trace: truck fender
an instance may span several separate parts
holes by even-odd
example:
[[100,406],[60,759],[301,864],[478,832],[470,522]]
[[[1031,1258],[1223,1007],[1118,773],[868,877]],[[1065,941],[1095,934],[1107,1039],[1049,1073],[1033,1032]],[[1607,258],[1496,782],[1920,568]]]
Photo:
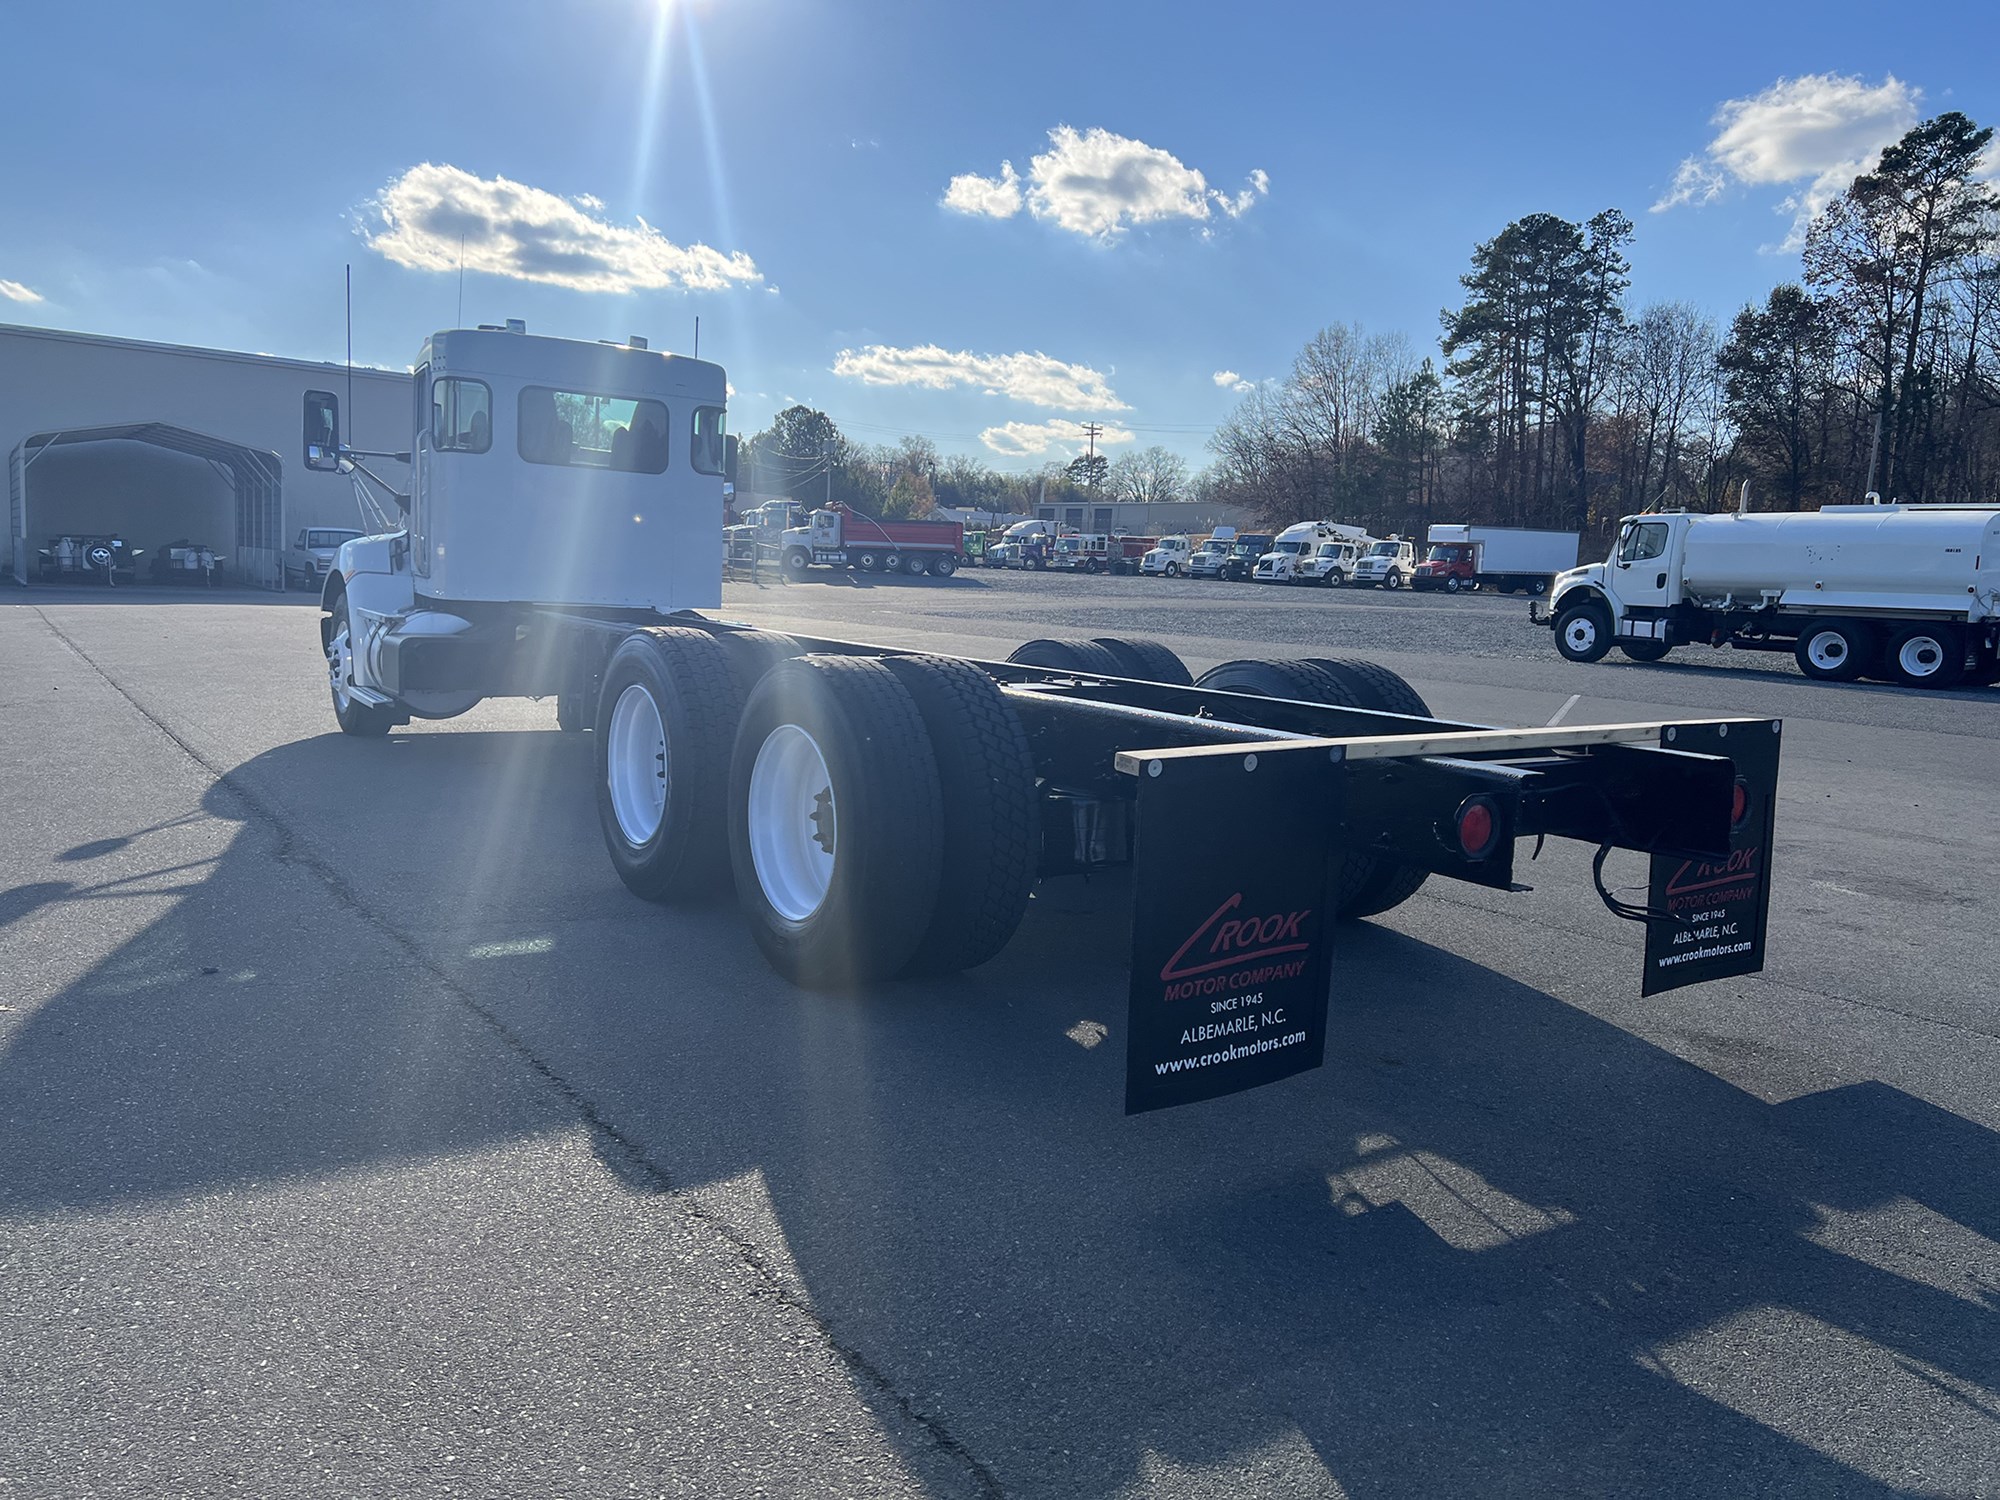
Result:
[[1565,591],[1550,603],[1548,617],[1551,622],[1563,612],[1577,605],[1588,603],[1596,603],[1615,619],[1616,613],[1607,597],[1599,590],[1589,585],[1576,585]]

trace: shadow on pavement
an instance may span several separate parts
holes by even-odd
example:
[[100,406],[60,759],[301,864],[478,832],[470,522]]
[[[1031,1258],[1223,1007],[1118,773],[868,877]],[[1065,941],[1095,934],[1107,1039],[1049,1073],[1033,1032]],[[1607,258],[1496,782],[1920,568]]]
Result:
[[[2000,1240],[2000,1137],[1895,1089],[1866,1084],[1773,1106],[1556,999],[1380,926],[1351,931],[1339,961],[1327,1068],[1256,1093],[1129,1120],[1121,1116],[1126,881],[1045,884],[1011,949],[976,974],[847,998],[801,994],[768,973],[729,909],[661,912],[623,894],[598,848],[584,742],[551,733],[424,733],[364,744],[329,736],[277,748],[234,770],[206,806],[246,825],[168,914],[25,1022],[0,1060],[0,1212],[17,1216],[104,1207],[417,1158],[573,1127],[588,1100],[605,1163],[637,1191],[683,1193],[811,1304],[834,1340],[893,1386],[863,1398],[913,1408],[955,1436],[1011,1494],[1101,1495],[1190,1469],[1237,1493],[1321,1464],[1347,1495],[1893,1493],[1882,1474],[1948,1493],[1989,1477],[1995,1419],[1972,1392],[2000,1388],[2000,1293],[1910,1261],[1882,1219],[1913,1212]],[[78,877],[0,892],[0,919],[116,893],[90,886],[88,846],[70,851]],[[1908,1385],[1959,1404],[1920,1433],[1881,1418],[1879,1391]]]

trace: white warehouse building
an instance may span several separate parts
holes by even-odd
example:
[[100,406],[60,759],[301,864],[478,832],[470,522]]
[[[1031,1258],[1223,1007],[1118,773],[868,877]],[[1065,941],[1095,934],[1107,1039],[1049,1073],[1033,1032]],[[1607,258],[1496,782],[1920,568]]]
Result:
[[[345,439],[358,448],[402,450],[411,442],[413,386],[407,373],[355,368],[349,400],[348,371],[339,365],[0,324],[0,453],[6,455],[9,527],[0,572],[25,585],[37,582],[39,555],[65,537],[117,536],[140,553],[139,577],[147,577],[147,560],[170,543],[191,542],[213,549],[223,576],[248,586],[282,587],[282,553],[302,527],[363,525],[350,477],[307,471],[302,464],[303,404],[308,390],[340,395]],[[407,469],[389,461],[369,467],[398,488],[407,485]]]

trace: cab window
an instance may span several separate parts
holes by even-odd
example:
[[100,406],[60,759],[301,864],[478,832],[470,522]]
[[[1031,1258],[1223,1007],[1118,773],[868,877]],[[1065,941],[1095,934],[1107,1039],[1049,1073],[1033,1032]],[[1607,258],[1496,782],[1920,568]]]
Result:
[[1650,560],[1662,556],[1666,548],[1668,528],[1664,522],[1637,523],[1628,529],[1620,549],[1619,560],[1627,563]]
[[726,412],[722,407],[697,407],[693,412],[690,457],[692,467],[701,474],[722,475],[725,471],[725,450]]
[[434,450],[444,452],[485,453],[491,445],[491,395],[486,383],[471,379],[444,377],[433,381],[431,405],[431,437]]
[[519,444],[522,457],[532,464],[551,464],[574,469],[615,469],[628,474],[665,474],[667,467],[667,408],[659,402],[620,396],[601,396],[582,391],[560,391],[533,384],[521,390]]

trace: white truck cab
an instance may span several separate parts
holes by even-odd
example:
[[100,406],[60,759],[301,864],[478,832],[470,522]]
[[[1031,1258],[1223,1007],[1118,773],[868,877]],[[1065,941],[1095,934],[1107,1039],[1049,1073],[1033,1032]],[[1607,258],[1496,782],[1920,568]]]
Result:
[[1185,566],[1186,575],[1193,578],[1219,578],[1236,539],[1236,529],[1230,525],[1218,528],[1191,553]]
[[1317,582],[1325,586],[1341,586],[1351,581],[1356,564],[1371,539],[1362,536],[1349,539],[1330,538],[1320,540],[1310,557],[1302,557],[1294,566],[1295,577],[1301,581]]
[[1142,575],[1177,577],[1185,570],[1187,560],[1192,550],[1190,538],[1184,535],[1160,537],[1156,545],[1140,558],[1139,570]]
[[595,610],[673,611],[720,606],[721,570],[714,540],[735,445],[725,434],[726,381],[720,365],[648,350],[640,339],[623,345],[529,336],[522,324],[435,333],[420,349],[412,374],[412,440],[408,454],[367,454],[340,445],[339,400],[332,392],[307,392],[305,465],[310,469],[349,473],[371,457],[408,458],[411,492],[394,497],[405,513],[403,530],[344,543],[323,590],[324,636],[338,704],[373,711],[392,704],[419,717],[449,717],[508,687],[493,663],[518,663],[521,628],[503,609],[528,602]]
[[1357,562],[1351,580],[1355,584],[1397,589],[1410,587],[1415,576],[1416,561],[1413,543],[1398,536],[1372,542]]

